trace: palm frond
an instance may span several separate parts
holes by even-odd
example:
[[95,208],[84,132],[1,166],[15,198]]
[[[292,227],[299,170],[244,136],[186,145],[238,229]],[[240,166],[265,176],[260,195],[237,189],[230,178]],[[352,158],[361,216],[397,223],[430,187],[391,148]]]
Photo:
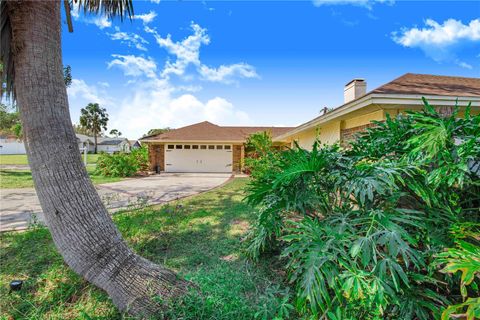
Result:
[[73,3],[83,9],[85,14],[90,13],[99,14],[99,13],[111,18],[117,16],[122,20],[126,17],[132,18],[134,14],[133,1],[131,0],[73,0]]

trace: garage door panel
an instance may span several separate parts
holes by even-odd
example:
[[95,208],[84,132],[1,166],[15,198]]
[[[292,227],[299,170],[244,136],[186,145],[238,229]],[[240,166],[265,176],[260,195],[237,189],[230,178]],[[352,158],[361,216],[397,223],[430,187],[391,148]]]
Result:
[[213,172],[217,173],[232,172],[232,150],[219,149],[183,149],[169,149],[165,150],[165,172]]

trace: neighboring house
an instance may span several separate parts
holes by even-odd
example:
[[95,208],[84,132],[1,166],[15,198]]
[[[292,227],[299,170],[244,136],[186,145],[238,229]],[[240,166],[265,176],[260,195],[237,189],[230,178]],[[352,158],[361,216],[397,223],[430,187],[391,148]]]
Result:
[[130,150],[138,149],[141,148],[141,144],[139,140],[129,140]]
[[0,154],[26,154],[26,150],[23,141],[17,138],[16,136],[12,135],[0,135]]
[[292,129],[288,127],[245,127],[219,126],[209,122],[203,122],[173,130],[157,135],[145,137],[141,139],[141,143],[147,144],[149,149],[149,154],[150,170],[160,172],[160,171],[171,172],[241,172],[245,153],[244,146],[247,138],[250,134],[263,131],[268,131],[275,137]]
[[421,98],[425,97],[431,105],[436,107],[443,112],[450,112],[458,99],[460,111],[465,110],[465,106],[470,102],[472,103],[472,113],[478,114],[480,109],[480,78],[471,78],[414,74],[408,73],[367,93],[366,88],[366,82],[362,79],[355,79],[346,84],[344,91],[344,104],[289,131],[274,138],[274,141],[286,143],[293,146],[295,140],[301,148],[310,149],[317,138],[321,143],[332,144],[338,142],[345,146],[353,138],[355,134],[373,125],[371,120],[384,121],[388,113],[392,118],[406,110],[420,110],[423,106]]
[[94,145],[93,138],[82,134],[76,134],[78,146],[80,151],[83,153],[86,147],[87,150],[87,153],[91,153],[94,152]]
[[124,152],[129,152],[130,150],[130,145],[128,139],[119,137],[120,138],[111,138],[99,137],[101,138],[97,138],[97,151],[98,153],[103,152],[109,153]]

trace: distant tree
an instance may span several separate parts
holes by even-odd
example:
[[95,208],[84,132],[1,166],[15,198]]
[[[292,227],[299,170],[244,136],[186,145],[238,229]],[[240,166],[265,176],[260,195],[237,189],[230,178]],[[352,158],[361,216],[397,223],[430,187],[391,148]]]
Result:
[[12,134],[21,139],[21,133],[22,131],[21,124],[18,112],[16,111],[14,107],[10,107],[4,104],[0,104],[0,133],[6,134],[8,135]]
[[110,130],[109,134],[114,136],[116,137],[120,137],[122,134],[119,130],[115,129],[111,129],[113,130]]
[[94,140],[94,153],[97,154],[97,139],[98,135],[103,131],[101,130],[107,130],[107,124],[109,119],[105,108],[101,108],[97,103],[89,103],[86,107],[81,109],[80,123],[82,127],[86,128],[93,134]]
[[92,135],[91,131],[88,129],[79,124],[78,125],[74,124],[72,124],[73,129],[76,134],[80,134],[89,136]]
[[147,133],[142,136],[144,137],[151,136],[161,134],[169,131],[172,130],[171,128],[167,127],[164,128],[150,129]]

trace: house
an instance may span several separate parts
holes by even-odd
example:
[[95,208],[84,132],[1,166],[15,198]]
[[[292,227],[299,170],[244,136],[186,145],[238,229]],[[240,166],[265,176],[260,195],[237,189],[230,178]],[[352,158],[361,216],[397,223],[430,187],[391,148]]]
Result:
[[344,88],[344,104],[274,138],[274,141],[286,143],[293,146],[296,141],[301,148],[310,149],[317,138],[321,143],[330,144],[339,143],[345,146],[359,132],[374,125],[371,121],[382,121],[386,119],[387,114],[393,117],[407,110],[419,110],[423,108],[422,97],[426,98],[432,106],[436,107],[442,112],[450,112],[458,99],[461,113],[471,101],[472,113],[478,114],[480,110],[480,78],[469,78],[408,73],[367,93],[366,81],[362,79],[355,79],[347,83]]
[[23,141],[17,138],[16,136],[12,135],[0,135],[0,154],[26,154],[26,150]]
[[[97,137],[97,153],[104,152],[108,153],[125,152],[130,152],[130,143],[128,139],[119,137],[117,138],[101,137]],[[79,149],[83,152],[86,148],[88,153],[93,153],[95,150],[94,142],[94,138],[86,135],[80,134],[76,134]]]
[[283,134],[292,129],[291,127],[246,127],[220,126],[206,121],[156,135],[144,137],[140,141],[148,145],[149,153],[150,170],[158,172],[241,172],[245,153],[244,147],[247,138],[250,134],[263,131],[269,131],[273,137]]
[[93,138],[82,134],[77,134],[76,133],[77,143],[80,151],[83,153],[86,148],[88,154],[94,152],[94,145]]
[[129,140],[130,150],[138,149],[141,148],[141,144],[139,140]]
[[97,151],[98,153],[103,152],[109,153],[124,152],[130,152],[130,144],[128,140],[129,139],[119,137],[117,138],[100,137],[98,138],[97,139]]

